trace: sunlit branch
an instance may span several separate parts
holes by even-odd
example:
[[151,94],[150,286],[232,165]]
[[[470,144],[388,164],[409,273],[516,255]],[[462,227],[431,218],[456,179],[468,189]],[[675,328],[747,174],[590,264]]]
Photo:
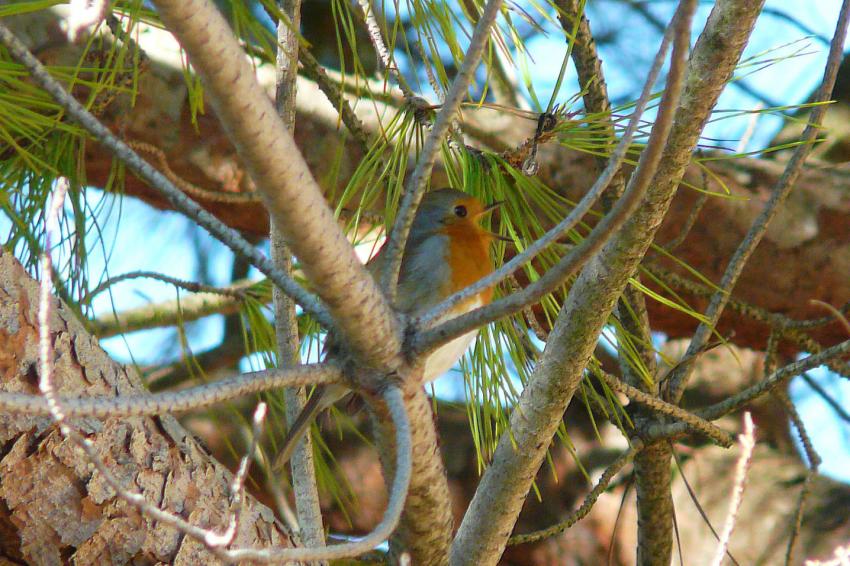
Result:
[[[423,352],[483,325],[520,311],[536,302],[559,287],[595,254],[627,220],[640,203],[660,162],[673,120],[684,73],[684,61],[681,73],[668,74],[668,84],[646,147],[642,153],[637,167],[624,194],[612,209],[594,228],[590,234],[536,281],[522,290],[442,324],[435,328],[418,333],[410,344],[412,352]],[[653,63],[651,77],[663,65],[667,46],[672,36],[672,26],[665,37]],[[607,170],[612,175],[616,169],[610,161]]]
[[[123,395],[115,397],[57,397],[67,417],[88,417],[145,416],[184,412],[206,407],[246,395],[288,386],[302,386],[316,384],[343,383],[343,377],[340,369],[332,364],[301,365],[290,369],[275,369],[249,373],[178,391],[141,395]],[[0,392],[0,410],[13,414],[42,415],[50,413],[48,404],[42,396],[19,393]]]
[[[464,289],[452,295],[422,315],[417,323],[424,326],[445,313],[452,307],[501,282],[534,258],[551,244],[559,240],[570,230],[576,226],[589,211],[617,174],[630,147],[633,137],[639,126],[642,115],[654,92],[655,84],[662,69],[667,47],[670,40],[669,34],[664,36],[662,46],[651,67],[639,99],[636,103],[632,115],[620,141],[612,153],[605,168],[589,190],[563,220],[495,271]],[[577,264],[574,269],[581,267]],[[527,305],[537,301],[530,301]]]
[[612,389],[621,393],[630,399],[647,407],[654,412],[672,417],[687,424],[692,428],[710,438],[720,445],[726,448],[730,447],[734,442],[730,434],[709,422],[680,407],[666,402],[661,399],[628,384],[608,373],[600,370],[597,375]]
[[[266,90],[258,83],[254,69],[221,12],[210,0],[153,0],[160,17],[184,48],[195,71],[202,80],[219,119],[251,176],[273,221],[284,236],[287,244],[328,309],[336,335],[357,360],[376,367],[394,368],[400,366],[400,331],[395,315],[375,282],[365,269],[335,218],[290,132],[279,118]],[[364,325],[371,332],[363,332]]]

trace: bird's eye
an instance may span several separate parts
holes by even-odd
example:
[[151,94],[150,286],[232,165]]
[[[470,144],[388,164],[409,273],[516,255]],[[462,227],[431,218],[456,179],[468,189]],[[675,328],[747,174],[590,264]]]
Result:
[[467,216],[467,209],[464,205],[459,205],[454,208],[454,212],[457,217],[463,218]]

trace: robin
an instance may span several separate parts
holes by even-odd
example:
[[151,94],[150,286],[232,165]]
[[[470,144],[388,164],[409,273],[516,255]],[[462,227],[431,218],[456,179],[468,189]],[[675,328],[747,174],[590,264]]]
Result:
[[[494,240],[503,238],[487,231],[479,225],[479,220],[503,203],[484,205],[478,199],[456,189],[444,188],[426,193],[415,216],[405,248],[400,269],[395,307],[399,312],[413,316],[419,314],[492,272],[493,264],[489,252],[490,245]],[[318,386],[291,427],[275,462],[275,467],[279,468],[288,461],[295,446],[317,414],[345,396],[350,390],[340,384],[325,387]],[[423,376],[426,382],[435,379],[450,369],[464,353],[478,332],[472,331],[447,343],[430,354],[424,363]],[[490,302],[493,295],[493,288],[488,288],[455,306],[436,322],[441,322],[458,316]],[[365,266],[377,281],[380,276],[384,261],[384,246]],[[329,352],[334,348],[325,345]]]

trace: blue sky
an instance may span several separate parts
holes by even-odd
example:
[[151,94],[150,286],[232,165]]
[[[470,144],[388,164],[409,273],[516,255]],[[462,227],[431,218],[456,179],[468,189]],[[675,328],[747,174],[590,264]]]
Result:
[[[90,272],[95,275],[107,266],[110,276],[142,269],[191,280],[204,271],[214,284],[227,284],[233,257],[231,253],[179,214],[154,211],[130,197],[122,202],[120,218],[116,211],[103,221],[105,243],[114,251],[107,262],[97,247],[90,257]],[[824,43],[778,17],[765,14],[758,24],[745,56],[763,54],[761,58],[779,58],[801,48],[807,54],[776,62],[743,79],[748,87],[768,98],[786,104],[802,102],[819,83],[827,48]],[[614,44],[599,43],[611,99],[625,101],[634,97],[658,43],[645,41],[648,34],[658,35],[649,24],[643,25],[638,15],[626,14],[622,4],[607,0],[589,1],[591,22],[596,31],[617,30],[619,40]],[[850,483],[850,431],[806,384],[797,379],[790,389],[824,462],[822,472]],[[133,359],[142,364],[180,353],[172,329],[136,333],[103,341],[103,346],[120,361]],[[555,33],[529,42],[533,83],[541,99],[548,99],[564,53],[564,43]],[[791,14],[818,35],[831,36],[840,2],[836,0],[768,0],[768,8]],[[122,309],[175,298],[173,287],[144,279],[114,286],[111,299],[104,293],[94,304],[97,313],[108,312],[114,303]],[[189,343],[196,352],[216,345],[221,338],[223,318],[218,315],[189,325]],[[725,141],[721,145],[736,147],[751,118],[744,117],[710,123],[704,136]],[[721,98],[717,108],[751,110],[761,101],[738,88],[728,87]],[[850,384],[822,369],[810,374],[847,407],[850,396]],[[764,115],[745,149],[754,150],[766,145],[782,123],[779,118]],[[456,373],[437,382],[437,392],[451,398],[464,390]],[[558,100],[568,99],[579,89],[571,66]],[[664,21],[675,3],[662,1],[646,4],[651,12]],[[693,29],[700,30],[711,6],[701,6]],[[196,243],[206,251],[203,266],[197,262]],[[0,217],[0,235],[7,232],[8,222]],[[621,30],[622,22],[630,24]]]

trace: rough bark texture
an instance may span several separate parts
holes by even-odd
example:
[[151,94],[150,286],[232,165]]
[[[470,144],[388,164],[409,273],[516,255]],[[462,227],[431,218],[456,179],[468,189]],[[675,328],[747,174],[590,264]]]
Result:
[[[452,535],[453,519],[445,467],[439,453],[435,426],[412,427],[413,474],[404,512],[401,522],[389,544],[397,559],[403,551],[409,553],[414,563],[433,565],[447,564]],[[413,386],[407,388],[404,395],[405,405],[412,422],[433,422],[433,414],[430,400],[421,387]],[[383,441],[394,438],[388,415],[383,413],[373,420],[373,426],[376,430],[376,438]],[[394,447],[383,442],[378,446],[384,470],[393,470]],[[386,485],[392,484],[392,475],[388,475]]]
[[[199,543],[170,528],[155,524],[126,503],[119,501],[84,456],[45,418],[0,415],[0,555],[12,561],[40,564],[120,564],[128,562],[186,564],[218,563]],[[144,495],[149,502],[177,513],[190,522],[207,527],[223,527],[226,521],[231,473],[211,458],[204,448],[170,415],[152,418],[81,419],[73,423],[93,442],[102,459],[126,485]],[[38,285],[11,255],[0,247],[0,386],[5,391],[36,393],[38,349]],[[54,384],[61,395],[128,395],[144,390],[133,372],[111,360],[65,306],[55,299],[50,320],[55,366]],[[289,538],[279,530],[271,511],[248,497],[236,541],[238,545],[265,546],[286,544]]]

